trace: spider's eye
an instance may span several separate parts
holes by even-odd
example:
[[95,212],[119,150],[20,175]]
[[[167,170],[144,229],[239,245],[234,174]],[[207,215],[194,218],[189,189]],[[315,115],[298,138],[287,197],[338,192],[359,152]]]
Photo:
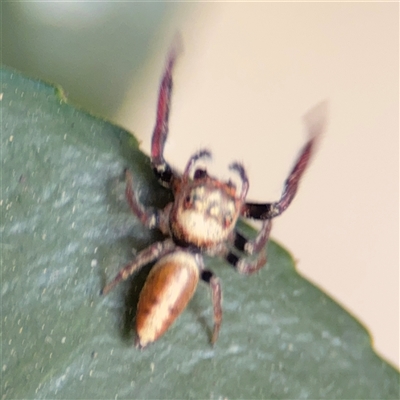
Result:
[[202,169],[196,169],[195,173],[194,174],[194,179],[199,179],[203,178],[207,176],[207,174],[206,170]]

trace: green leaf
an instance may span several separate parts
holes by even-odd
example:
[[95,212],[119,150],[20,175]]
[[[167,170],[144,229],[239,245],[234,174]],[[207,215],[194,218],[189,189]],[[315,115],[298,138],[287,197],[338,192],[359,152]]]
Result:
[[[66,103],[59,90],[42,82],[29,79],[9,70],[1,70],[1,207],[2,317],[2,399],[31,398],[71,399],[138,398],[399,398],[399,373],[374,353],[368,333],[353,317],[296,272],[291,254],[273,241],[268,245],[269,261],[259,273],[248,277],[237,274],[223,261],[207,258],[207,265],[221,278],[224,294],[224,318],[219,340],[213,349],[209,343],[212,320],[210,294],[206,285],[200,285],[188,308],[160,341],[141,351],[133,347],[133,334],[130,328],[139,292],[149,268],[119,286],[106,297],[99,296],[100,288],[127,262],[133,258],[132,249],[139,250],[161,237],[157,232],[148,232],[130,212],[124,198],[123,169],[129,166],[142,200],[149,205],[161,206],[171,199],[170,193],[158,185],[151,171],[149,160],[138,148],[138,141],[124,130],[79,110]],[[248,234],[254,234],[251,229],[243,225]]]

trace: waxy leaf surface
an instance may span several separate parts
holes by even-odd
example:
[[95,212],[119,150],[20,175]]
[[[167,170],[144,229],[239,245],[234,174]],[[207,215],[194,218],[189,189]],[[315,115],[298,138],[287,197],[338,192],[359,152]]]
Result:
[[[139,149],[137,140],[126,131],[69,105],[60,90],[42,82],[29,79],[9,70],[1,70],[1,279],[2,363],[1,389],[2,399],[206,398],[352,398],[399,399],[399,373],[374,353],[368,333],[357,321],[327,296],[297,273],[291,255],[273,241],[268,246],[268,263],[260,272],[251,276],[241,276],[222,260],[206,259],[207,265],[220,277],[223,289],[223,324],[216,347],[211,347],[209,341],[212,325],[211,299],[207,286],[200,284],[192,301],[173,327],[159,341],[142,351],[135,349],[131,328],[139,292],[150,266],[117,287],[108,296],[100,297],[99,291],[110,278],[140,250],[161,237],[158,232],[149,232],[130,212],[124,198],[124,168],[130,168],[141,199],[146,205],[163,206],[172,196],[158,185],[152,174],[148,157]],[[254,233],[249,227],[241,226],[249,235]]]

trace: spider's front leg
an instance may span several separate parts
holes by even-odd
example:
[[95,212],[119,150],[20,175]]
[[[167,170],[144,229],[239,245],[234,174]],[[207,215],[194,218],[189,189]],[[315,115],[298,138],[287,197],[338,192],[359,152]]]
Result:
[[[229,251],[225,257],[225,258],[239,273],[246,274],[250,274],[256,272],[264,266],[267,260],[266,246],[268,242],[272,225],[272,220],[264,220],[262,224],[261,228],[257,235],[253,240],[249,240],[239,233],[235,231],[234,244],[235,248],[245,253],[246,255],[242,257],[238,257],[235,253]],[[248,257],[253,255],[257,256],[253,260]]]
[[179,177],[165,160],[163,155],[165,144],[168,134],[168,129],[170,106],[173,83],[172,74],[176,59],[180,49],[180,43],[175,43],[168,56],[164,72],[159,90],[157,109],[156,123],[153,132],[151,148],[151,159],[153,170],[162,185],[168,188],[172,188],[173,184]]
[[132,212],[137,216],[144,226],[148,227],[149,229],[158,228],[163,234],[167,235],[169,231],[169,225],[168,221],[169,215],[169,211],[171,204],[167,205],[163,210],[159,210],[154,208],[145,208],[138,200],[134,192],[133,187],[133,180],[131,172],[127,169],[125,170],[126,184],[126,188],[125,192],[126,198]]
[[295,196],[298,189],[299,183],[305,171],[309,164],[310,159],[315,149],[317,143],[326,126],[327,103],[323,102],[315,107],[305,116],[305,120],[309,134],[309,139],[301,151],[299,156],[294,166],[285,182],[283,193],[279,201],[272,203],[245,203],[242,208],[241,215],[247,218],[266,220],[276,217],[286,210]]

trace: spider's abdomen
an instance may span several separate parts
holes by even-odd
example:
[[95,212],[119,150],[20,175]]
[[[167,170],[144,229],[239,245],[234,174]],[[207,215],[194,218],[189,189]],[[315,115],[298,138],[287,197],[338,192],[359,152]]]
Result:
[[195,256],[188,252],[182,251],[177,251],[163,257],[155,264],[150,273],[141,292],[138,304],[136,318],[137,345],[144,347],[158,339],[171,325],[187,306],[195,291],[199,278],[199,268],[197,264]]
[[201,248],[210,248],[226,240],[233,229],[239,216],[240,207],[238,201],[230,187],[215,181],[210,181],[199,184],[195,183],[179,193],[175,200],[174,206],[171,211],[170,218],[170,228],[173,237],[182,243],[191,244]]

